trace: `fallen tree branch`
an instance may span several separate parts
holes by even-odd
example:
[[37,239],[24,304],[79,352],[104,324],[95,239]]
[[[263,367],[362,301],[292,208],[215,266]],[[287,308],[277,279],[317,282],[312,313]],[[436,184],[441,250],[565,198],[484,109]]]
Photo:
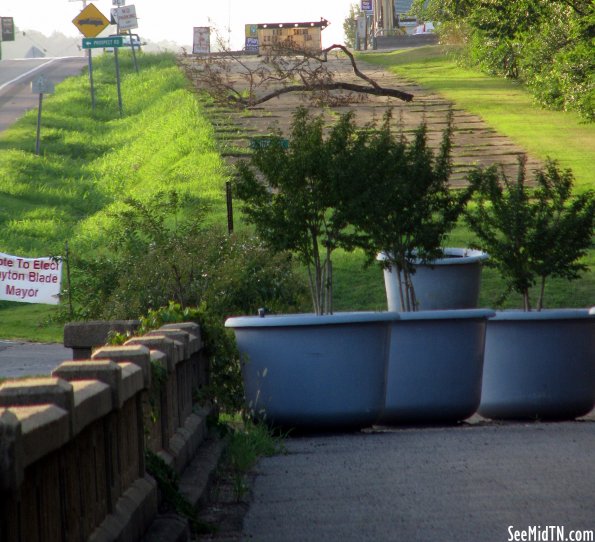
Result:
[[339,44],[334,44],[321,51],[324,58],[324,62],[328,62],[328,53],[333,50],[339,49],[345,53],[349,58],[355,75],[363,79],[369,83],[376,88],[381,88],[376,81],[367,76],[362,72],[358,68],[354,57],[352,53],[344,46]]
[[344,90],[353,92],[371,94],[371,95],[393,97],[408,102],[412,101],[414,97],[413,95],[396,89],[380,87],[381,86],[371,87],[352,83],[342,82],[334,82],[330,83],[316,84],[293,85],[284,87],[256,99],[246,99],[241,97],[229,96],[229,100],[234,103],[238,103],[250,107],[258,105],[287,93],[294,92],[312,92],[321,91]]
[[[246,108],[253,107],[285,94],[293,92],[301,92],[312,93],[311,101],[325,104],[349,103],[350,97],[343,97],[329,94],[330,91],[345,91],[353,93],[396,98],[408,102],[413,100],[413,95],[397,89],[383,87],[360,70],[352,53],[344,45],[334,44],[318,52],[312,52],[281,44],[271,48],[257,69],[252,68],[229,50],[226,55],[204,59],[201,70],[191,65],[185,65],[189,77],[218,101]],[[369,84],[365,85],[335,80],[335,73],[328,67],[329,53],[339,50],[348,57],[355,76]],[[247,88],[240,90],[232,76],[231,65],[240,66],[238,76],[246,82]],[[257,89],[265,89],[270,91],[258,97]],[[275,90],[269,90],[271,84],[283,85]]]

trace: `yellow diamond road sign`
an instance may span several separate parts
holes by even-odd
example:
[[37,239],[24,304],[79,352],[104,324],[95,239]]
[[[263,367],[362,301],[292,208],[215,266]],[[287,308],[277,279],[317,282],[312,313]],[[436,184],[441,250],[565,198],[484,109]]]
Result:
[[91,3],[86,6],[73,20],[73,23],[85,37],[89,38],[98,36],[111,22]]

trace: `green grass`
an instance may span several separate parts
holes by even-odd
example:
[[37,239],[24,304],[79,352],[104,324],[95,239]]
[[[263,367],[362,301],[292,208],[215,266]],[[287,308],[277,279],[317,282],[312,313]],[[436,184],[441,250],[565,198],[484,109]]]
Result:
[[56,312],[56,306],[37,304],[18,303],[14,302],[0,301],[0,338],[5,339],[18,339],[38,342],[59,343],[63,342],[63,335],[64,325],[52,321],[52,317]]
[[[87,75],[68,79],[56,87],[56,93],[44,100],[41,130],[41,156],[35,156],[36,110],[30,111],[0,137],[0,252],[32,257],[63,254],[65,243],[69,243],[71,253],[85,254],[102,251],[111,226],[110,212],[119,206],[126,197],[145,199],[162,190],[175,190],[185,195],[187,215],[196,212],[197,201],[210,206],[209,221],[225,223],[224,164],[216,148],[212,127],[202,112],[203,103],[189,88],[172,54],[140,55],[140,73],[134,73],[131,58],[125,54],[121,56],[122,90],[124,116],[119,118],[113,57],[105,55],[94,60],[94,76],[96,92],[96,110],[92,111]],[[56,309],[52,307],[7,303],[0,303],[0,337],[39,340],[61,340],[61,326],[39,327]]]
[[576,113],[546,110],[535,104],[530,94],[519,84],[511,80],[491,76],[460,66],[456,60],[456,50],[438,46],[428,46],[420,48],[400,50],[387,53],[360,53],[360,59],[382,66],[441,94],[461,107],[483,118],[486,123],[515,142],[530,154],[542,159],[549,157],[558,160],[563,167],[570,167],[575,174],[577,190],[595,187],[595,177],[593,173],[593,164],[595,157],[595,124],[585,124]]

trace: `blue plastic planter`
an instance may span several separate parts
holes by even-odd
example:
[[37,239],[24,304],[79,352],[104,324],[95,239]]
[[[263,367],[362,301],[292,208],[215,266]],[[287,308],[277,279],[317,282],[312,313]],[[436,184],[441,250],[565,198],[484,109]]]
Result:
[[497,313],[496,317],[489,321],[487,330],[482,397],[479,413],[485,417],[499,419],[572,419],[589,413],[595,405],[595,312],[587,309],[558,309],[538,312],[505,311]]
[[247,403],[257,417],[264,418],[270,425],[308,429],[332,429],[361,428],[373,425],[377,420],[384,406],[386,361],[389,341],[389,323],[400,317],[396,314],[355,312],[321,316],[310,315],[296,315],[229,318],[224,325],[233,329],[243,361],[242,371]]
[[[415,263],[416,272],[412,275],[412,279],[418,303],[418,309],[423,310],[473,309],[478,306],[481,278],[481,266],[483,261],[489,257],[486,253],[477,250],[458,248],[444,248],[445,257],[426,263],[419,261]],[[396,274],[390,269],[384,269],[384,276],[388,307],[389,311],[396,311],[400,310],[397,279]],[[386,257],[382,254],[376,259],[383,261]]]
[[463,310],[422,311],[409,313],[399,313],[400,319],[391,323],[390,347],[387,376],[386,406],[379,422],[386,425],[418,423],[443,423],[464,420],[475,413],[480,403],[481,395],[485,338],[487,319],[494,315],[494,311],[483,309]]

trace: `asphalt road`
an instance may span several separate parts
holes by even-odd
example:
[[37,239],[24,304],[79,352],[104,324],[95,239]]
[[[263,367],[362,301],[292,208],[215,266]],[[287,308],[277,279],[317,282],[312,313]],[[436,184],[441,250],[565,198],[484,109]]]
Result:
[[251,505],[244,520],[242,539],[263,542],[321,541],[360,542],[406,541],[411,542],[475,542],[595,540],[595,418],[585,421],[561,423],[477,423],[457,427],[403,428],[347,435],[291,438],[286,441],[287,454],[263,459],[258,464]]
[[28,110],[37,107],[39,102],[39,94],[33,94],[31,90],[31,82],[42,74],[50,81],[56,84],[70,76],[77,75],[87,66],[87,58],[82,57],[75,57],[30,59],[0,60],[0,133],[12,124]]
[[72,360],[72,349],[66,348],[61,344],[30,343],[21,341],[14,341],[0,340],[0,378],[18,378],[28,376],[47,376],[51,374],[52,370],[64,361]]

